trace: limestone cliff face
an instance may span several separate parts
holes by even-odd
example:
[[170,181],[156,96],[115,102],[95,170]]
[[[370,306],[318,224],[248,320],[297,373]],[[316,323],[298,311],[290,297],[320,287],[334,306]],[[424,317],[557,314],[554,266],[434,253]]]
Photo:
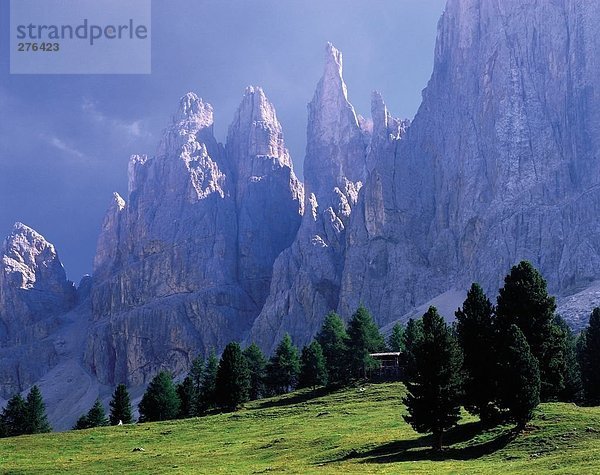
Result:
[[549,281],[550,290],[564,296],[596,279],[600,271],[600,225],[595,217],[600,205],[600,63],[598,59],[600,5],[594,2],[563,0],[552,2],[521,1],[450,0],[439,26],[433,75],[424,93],[423,102],[405,138],[397,142],[394,153],[378,154],[349,229],[340,307],[346,311],[360,300],[370,307],[381,324],[399,317],[413,307],[452,287],[466,287],[471,280],[480,281],[494,295],[509,267],[523,258],[532,261]]
[[0,251],[0,355],[2,362],[0,370],[0,397],[7,397],[29,386],[55,364],[57,356],[52,343],[44,340],[60,323],[60,316],[70,310],[75,304],[75,289],[72,283],[67,280],[65,272],[53,245],[37,232],[22,223],[16,223],[10,235],[6,238]]
[[243,338],[266,299],[274,258],[293,241],[301,219],[302,186],[294,175],[274,109],[260,88],[249,88],[231,126],[227,146],[219,145],[213,136],[213,108],[192,93],[184,96],[170,126],[165,132],[156,157],[133,156],[129,168],[129,186],[127,202],[117,195],[108,210],[98,244],[91,298],[94,323],[84,359],[102,383],[126,382],[143,384],[161,368],[168,368],[176,373],[185,370],[194,356],[213,347],[220,349],[229,341]]
[[325,314],[338,306],[340,284],[345,243],[345,229],[366,175],[367,146],[370,140],[370,132],[361,118],[357,116],[347,97],[347,89],[342,76],[342,54],[329,43],[326,49],[324,73],[308,108],[307,147],[304,167],[305,175],[305,190],[304,217],[294,243],[278,257],[275,263],[269,296],[252,329],[249,340],[256,341],[268,351],[288,331],[298,344],[307,342],[318,329]]

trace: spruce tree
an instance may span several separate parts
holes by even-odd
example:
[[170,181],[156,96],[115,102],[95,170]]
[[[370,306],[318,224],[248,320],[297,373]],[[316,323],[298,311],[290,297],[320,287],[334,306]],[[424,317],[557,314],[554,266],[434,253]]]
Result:
[[171,420],[177,418],[179,413],[180,401],[171,374],[165,371],[161,371],[153,378],[145,392],[139,405],[140,418],[140,422],[147,422]]
[[346,361],[350,375],[355,378],[366,378],[370,370],[379,367],[379,362],[369,355],[385,348],[385,341],[373,319],[370,313],[364,306],[360,305],[352,317],[348,325],[348,340],[346,352]]
[[533,415],[533,411],[540,401],[540,377],[538,360],[533,355],[523,333],[518,326],[513,324],[509,328],[507,332],[502,334],[503,341],[505,349],[502,354],[500,364],[499,405],[507,411],[508,418],[516,423],[521,430]]
[[583,335],[581,354],[581,361],[582,379],[586,403],[592,405],[600,405],[600,308],[593,308],[588,325]]
[[496,341],[493,314],[493,307],[483,290],[477,283],[473,283],[461,308],[456,311],[456,335],[463,353],[463,404],[470,413],[478,415],[484,424],[489,424],[496,419],[498,412],[495,404],[497,391],[497,364],[495,343]]
[[277,395],[285,393],[292,390],[297,386],[300,369],[300,364],[297,347],[293,345],[290,335],[286,333],[277,347],[267,366],[267,384],[270,388],[272,393]]
[[418,327],[422,332],[416,333],[410,349],[412,355],[407,366],[407,395],[403,401],[407,405],[408,414],[402,417],[419,433],[433,433],[432,449],[438,450],[442,448],[444,432],[457,424],[460,418],[460,374],[462,361],[459,347],[450,329],[434,307],[430,307],[423,317],[422,322]]
[[541,396],[544,401],[558,397],[564,386],[563,376],[565,371],[565,361],[563,352],[565,336],[556,325],[554,319],[554,314],[556,307],[555,299],[548,294],[546,282],[538,271],[528,261],[523,261],[513,267],[505,279],[504,286],[499,293],[496,311],[498,328],[506,334],[511,325],[516,324],[524,335],[530,347],[532,354],[538,359],[541,379]]
[[207,411],[216,407],[216,380],[219,362],[214,349],[212,349],[205,364],[201,379],[201,387],[198,400],[196,415],[204,414]]
[[87,420],[87,412],[86,414],[82,414],[77,420],[74,426],[73,427],[74,430],[82,430],[87,429],[90,427]]
[[32,434],[52,432],[52,429],[47,418],[45,405],[40,391],[37,385],[34,385],[29,392],[26,399],[25,420],[26,434]]
[[565,346],[563,350],[565,358],[564,374],[563,375],[564,386],[562,391],[559,395],[560,400],[568,402],[580,402],[583,398],[583,390],[581,376],[581,369],[578,357],[577,344],[578,339],[565,321],[561,316],[557,315],[555,321],[556,325],[558,326],[565,336],[563,341]]
[[26,412],[26,402],[20,394],[16,394],[10,398],[0,417],[0,420],[3,427],[4,436],[8,437],[21,435],[27,433],[26,420],[27,415]]
[[328,380],[330,385],[339,385],[347,383],[348,375],[345,361],[346,349],[348,338],[344,323],[340,316],[334,312],[330,312],[326,317],[318,334],[317,333],[316,339],[321,346],[326,362],[328,373]]
[[313,340],[309,345],[304,347],[302,351],[300,365],[299,387],[303,388],[308,387],[314,388],[318,386],[326,385],[328,377],[326,363],[321,346],[317,341]]
[[202,355],[198,355],[192,362],[188,375],[191,381],[191,388],[188,389],[189,393],[187,397],[191,398],[189,403],[190,407],[188,411],[190,417],[200,415],[199,408],[201,404],[200,398],[202,393],[202,388],[206,366],[205,362]]
[[231,411],[235,410],[242,404],[248,400],[250,385],[250,374],[246,360],[238,343],[236,342],[231,342],[225,348],[220,360],[217,372],[216,381],[216,398],[218,406],[225,410]]
[[106,415],[104,407],[101,401],[97,399],[92,407],[91,407],[86,416],[87,423],[89,427],[95,427],[106,426],[110,423]]
[[404,332],[405,330],[403,325],[398,322],[393,326],[392,331],[388,339],[388,346],[391,352],[403,352],[405,348],[404,347]]
[[130,396],[126,387],[124,384],[119,384],[115,389],[111,400],[109,403],[110,411],[110,415],[109,417],[111,425],[118,425],[120,421],[123,424],[129,424],[133,422],[132,408],[131,403]]
[[197,411],[198,395],[192,379],[188,374],[181,383],[177,385],[177,392],[180,401],[179,418],[185,418],[194,417]]
[[267,361],[261,349],[254,343],[253,343],[243,351],[244,356],[246,359],[250,373],[250,381],[249,400],[255,400],[261,398],[265,393],[265,382]]

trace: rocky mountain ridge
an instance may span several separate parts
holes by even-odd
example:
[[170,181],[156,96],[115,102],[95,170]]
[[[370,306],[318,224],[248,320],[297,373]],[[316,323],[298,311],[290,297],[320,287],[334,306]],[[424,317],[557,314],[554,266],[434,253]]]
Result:
[[[311,340],[327,311],[336,310],[347,319],[360,302],[367,305],[382,328],[433,301],[449,310],[459,305],[469,283],[479,281],[493,299],[504,275],[519,260],[528,259],[544,273],[551,291],[561,297],[559,310],[577,329],[584,325],[587,307],[597,300],[597,282],[600,278],[600,226],[595,218],[600,205],[600,66],[598,58],[600,5],[579,0],[533,1],[449,0],[438,30],[434,69],[413,122],[392,117],[380,94],[373,93],[370,121],[360,116],[349,101],[341,54],[331,43],[326,46],[324,72],[309,107],[303,184],[295,175],[274,108],[260,87],[248,87],[229,129],[225,145],[218,143],[213,134],[213,107],[191,92],[184,96],[153,157],[138,154],[130,158],[128,196],[114,194],[99,235],[93,275],[76,290],[68,282],[53,247],[34,231],[18,224],[3,248],[0,281],[0,351],[9,358],[0,375],[1,397],[22,389],[73,357],[100,389],[122,381],[140,388],[162,367],[181,374],[196,354],[222,348],[230,340],[256,341],[268,352],[286,331],[301,345]],[[71,349],[62,351],[64,314],[82,337],[82,345],[64,344]],[[39,371],[30,368],[33,349],[41,347]]]

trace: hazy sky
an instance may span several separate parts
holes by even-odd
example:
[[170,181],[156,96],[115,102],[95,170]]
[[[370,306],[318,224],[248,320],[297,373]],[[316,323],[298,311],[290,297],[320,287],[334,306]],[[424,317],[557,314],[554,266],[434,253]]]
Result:
[[261,85],[275,106],[297,171],[301,174],[306,138],[307,107],[322,72],[325,42],[330,41],[344,54],[344,73],[351,101],[360,114],[369,117],[371,90],[380,91],[393,115],[412,118],[420,103],[421,93],[431,73],[437,24],[446,0],[153,0],[152,5],[152,75],[10,75],[8,57],[8,0],[0,0],[0,239],[7,235],[15,221],[21,221],[37,230],[55,244],[70,279],[77,282],[84,273],[91,273],[93,256],[102,218],[114,191],[126,195],[128,158],[133,152],[153,155],[161,133],[176,109],[179,97],[192,90],[214,106],[216,138],[221,142],[247,85]]

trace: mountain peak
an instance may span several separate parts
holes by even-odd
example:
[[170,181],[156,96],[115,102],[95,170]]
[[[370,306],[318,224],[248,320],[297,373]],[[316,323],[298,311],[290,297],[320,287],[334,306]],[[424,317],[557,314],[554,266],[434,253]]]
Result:
[[342,78],[343,67],[343,63],[342,54],[331,42],[327,42],[325,50],[325,57],[326,73],[330,73],[335,76]]

